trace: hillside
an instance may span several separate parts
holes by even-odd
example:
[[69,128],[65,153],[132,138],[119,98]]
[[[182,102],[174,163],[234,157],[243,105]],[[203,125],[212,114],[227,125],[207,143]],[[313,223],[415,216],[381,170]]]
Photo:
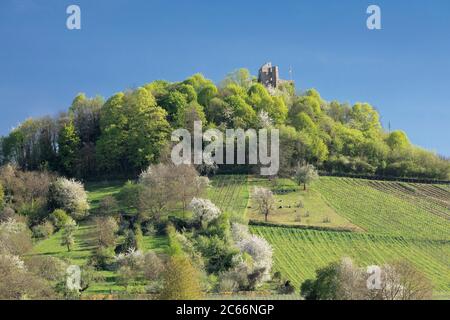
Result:
[[[428,276],[435,287],[435,298],[450,296],[450,275],[448,268],[450,261],[450,208],[446,205],[450,200],[450,192],[446,186],[442,186],[373,181],[355,179],[322,177],[306,191],[299,190],[290,180],[282,179],[276,183],[250,176],[226,176],[218,175],[212,181],[212,185],[207,196],[225,212],[232,216],[232,221],[245,221],[248,217],[260,221],[261,217],[252,212],[251,188],[256,185],[271,185],[282,208],[278,208],[273,215],[269,217],[269,223],[275,224],[279,223],[284,226],[251,226],[252,232],[267,239],[274,248],[274,271],[280,271],[283,277],[290,280],[298,287],[301,282],[313,276],[316,269],[345,257],[350,257],[361,266],[380,265],[402,259],[410,261]],[[35,245],[34,254],[59,256],[79,265],[85,264],[93,249],[89,234],[95,231],[88,222],[80,228],[76,236],[76,248],[71,253],[67,253],[64,247],[60,245],[60,233]],[[105,279],[88,290],[87,294],[124,294],[128,291],[117,283],[115,272],[101,271]],[[110,185],[106,183],[90,185],[89,197],[94,203],[107,195],[117,193],[121,188],[118,182]],[[159,236],[144,236],[146,250],[166,251],[168,238]],[[128,290],[140,292],[142,284],[135,282]],[[301,208],[292,209],[298,198],[305,205]],[[298,229],[299,226],[304,228],[319,227],[325,230]],[[298,214],[302,219],[295,219]]]

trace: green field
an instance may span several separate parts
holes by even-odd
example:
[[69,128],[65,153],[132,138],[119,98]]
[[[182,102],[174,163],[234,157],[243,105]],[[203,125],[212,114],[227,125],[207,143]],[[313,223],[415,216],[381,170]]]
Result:
[[[261,186],[272,189],[274,193],[275,201],[273,212],[268,218],[268,222],[275,224],[298,226],[312,226],[324,228],[338,228],[356,231],[361,231],[357,226],[353,224],[346,218],[336,213],[334,209],[326,203],[318,191],[309,189],[305,191],[297,186],[291,179],[278,179],[274,182],[270,182],[266,179],[250,177],[248,183],[252,186]],[[247,214],[248,218],[255,221],[264,221],[264,216],[257,211],[257,205],[252,201],[250,196],[250,205]]]

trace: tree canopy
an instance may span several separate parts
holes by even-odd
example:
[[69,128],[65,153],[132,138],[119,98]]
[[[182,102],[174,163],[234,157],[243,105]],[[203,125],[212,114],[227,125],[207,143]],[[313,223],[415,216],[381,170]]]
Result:
[[117,93],[105,101],[100,97],[90,98],[78,93],[66,112],[55,117],[29,118],[0,140],[0,164],[12,163],[25,170],[49,169],[75,178],[88,178],[108,176],[135,177],[150,165],[157,163],[165,156],[170,145],[170,132],[178,127],[192,130],[194,121],[202,121],[205,126],[222,130],[229,128],[255,129],[273,127],[281,129],[281,175],[292,176],[298,163],[310,163],[322,171],[343,174],[355,173],[388,176],[450,180],[450,165],[449,160],[413,145],[403,131],[386,132],[381,125],[380,116],[375,108],[367,103],[357,103],[352,106],[338,101],[325,101],[317,90],[311,89],[299,94],[291,84],[284,84],[275,89],[266,89],[247,69],[240,69],[227,75],[218,86],[200,74],[196,74],[180,82],[154,81],[135,89]]

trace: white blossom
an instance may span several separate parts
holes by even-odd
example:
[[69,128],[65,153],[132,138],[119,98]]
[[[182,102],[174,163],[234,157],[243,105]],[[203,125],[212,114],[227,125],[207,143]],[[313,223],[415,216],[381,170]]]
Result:
[[189,208],[193,211],[194,215],[194,219],[203,223],[207,224],[212,221],[216,219],[220,216],[221,212],[219,208],[213,203],[210,200],[198,198],[193,198],[191,202]]
[[76,219],[83,218],[88,214],[89,206],[88,201],[87,194],[82,183],[75,180],[74,179],[58,178],[54,184],[52,188],[52,197],[55,205],[66,211]]
[[273,125],[273,121],[270,117],[267,111],[261,110],[258,115],[260,124],[263,128],[269,128]]
[[0,260],[7,263],[7,265],[9,265],[11,270],[14,269],[24,271],[26,270],[26,267],[24,262],[20,257],[6,253],[7,254],[0,254]]

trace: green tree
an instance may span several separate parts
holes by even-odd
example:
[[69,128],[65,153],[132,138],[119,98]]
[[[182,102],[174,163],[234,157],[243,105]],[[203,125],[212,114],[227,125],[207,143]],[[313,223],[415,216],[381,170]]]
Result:
[[208,107],[212,99],[216,97],[218,95],[218,91],[217,87],[213,84],[210,84],[206,86],[199,92],[198,99],[198,101],[202,106],[207,107]]
[[127,168],[126,145],[128,138],[128,119],[124,109],[124,93],[118,93],[112,97],[106,102],[101,111],[100,126],[101,134],[97,143],[96,154],[99,166],[100,169],[104,172],[122,172]]
[[302,283],[301,288],[301,295],[307,300],[337,300],[338,298],[337,294],[339,289],[340,284],[339,277],[339,263],[334,263],[316,271],[316,279],[314,280],[309,279]]
[[59,150],[59,154],[62,171],[66,173],[66,174],[74,176],[76,174],[76,170],[78,158],[78,154],[80,146],[80,139],[75,131],[75,127],[72,121],[70,121],[63,126],[59,134],[58,142]]
[[168,141],[170,130],[170,126],[166,119],[167,114],[165,110],[157,106],[154,97],[147,91],[143,88],[140,88],[125,97],[125,110],[128,120],[128,135],[126,143],[126,154],[129,162],[134,172],[138,172],[147,167],[149,164],[158,162],[161,152]]
[[297,169],[295,173],[294,179],[296,183],[300,185],[303,184],[305,192],[306,190],[306,185],[310,183],[319,178],[317,171],[313,165],[307,164],[309,165],[299,166]]
[[292,122],[295,128],[300,131],[304,130],[305,131],[309,133],[314,133],[318,130],[316,125],[308,114],[304,112],[300,112],[300,113],[296,115]]
[[74,220],[70,220],[64,227],[61,240],[61,245],[66,246],[69,253],[71,251],[75,243],[75,239],[74,237],[75,233],[78,228],[77,224]]
[[183,256],[173,256],[169,260],[163,273],[163,287],[159,298],[162,300],[199,300],[203,295],[200,282],[199,272],[195,269],[187,258]]
[[392,131],[394,132],[390,133],[386,140],[387,145],[393,150],[401,150],[406,148],[410,146],[410,143],[408,138],[405,132],[401,131]]

